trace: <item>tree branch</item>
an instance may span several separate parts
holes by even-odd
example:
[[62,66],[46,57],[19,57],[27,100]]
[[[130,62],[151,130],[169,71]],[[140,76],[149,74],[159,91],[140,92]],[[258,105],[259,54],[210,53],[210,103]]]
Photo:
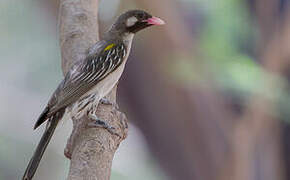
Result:
[[[111,133],[105,129],[101,128],[90,128],[86,125],[91,121],[87,117],[83,117],[80,119],[73,119],[73,130],[66,147],[65,152],[66,157],[71,158],[71,163],[68,178],[68,180],[89,179],[108,180],[110,176],[112,160],[115,152],[122,140],[126,138],[127,134],[127,121],[125,115],[117,110],[112,106],[104,105],[100,104],[96,113],[96,115],[115,129],[116,134]],[[59,17],[60,42],[62,57],[62,68],[64,74],[70,69],[75,62],[83,60],[86,56],[87,49],[99,40],[98,27],[98,0],[60,0]],[[116,86],[107,97],[111,102],[116,102]]]

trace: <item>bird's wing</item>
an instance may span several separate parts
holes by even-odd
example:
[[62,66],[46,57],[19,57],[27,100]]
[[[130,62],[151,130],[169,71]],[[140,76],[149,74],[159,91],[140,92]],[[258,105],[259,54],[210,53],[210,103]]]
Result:
[[60,109],[69,105],[77,100],[92,88],[100,81],[117,68],[123,61],[126,55],[126,46],[122,43],[117,44],[113,43],[109,43],[104,46],[100,52],[94,54],[89,52],[89,56],[85,59],[85,63],[80,65],[76,64],[67,74],[53,95],[49,103],[49,114],[53,114]]

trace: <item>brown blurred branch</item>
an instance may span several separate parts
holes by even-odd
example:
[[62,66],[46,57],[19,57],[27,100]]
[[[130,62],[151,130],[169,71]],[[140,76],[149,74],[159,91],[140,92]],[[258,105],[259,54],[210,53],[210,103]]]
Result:
[[[234,128],[231,145],[233,154],[229,155],[227,172],[230,168],[231,176],[227,173],[220,179],[224,180],[228,179],[241,180],[255,180],[258,175],[260,179],[266,180],[270,180],[274,179],[281,180],[285,179],[285,174],[284,163],[282,157],[280,123],[276,117],[272,115],[277,113],[275,100],[257,94],[249,97],[245,112],[241,118],[237,122]],[[289,39],[290,31],[289,20],[290,16],[286,17],[285,21],[277,19],[278,5],[279,1],[269,0],[256,0],[257,17],[259,22],[260,32],[262,34],[258,49],[258,54],[265,72],[275,75],[283,76],[289,65],[289,60],[290,56],[289,51]],[[261,87],[265,87],[266,91],[274,93],[280,88],[278,83],[266,77],[262,78],[261,82],[257,82],[257,86]],[[271,14],[271,18],[267,17]]]
[[[66,156],[71,159],[70,172],[69,170],[68,180],[89,179],[108,180],[110,176],[112,160],[115,152],[122,140],[126,138],[127,132],[126,119],[123,113],[116,110],[111,106],[99,105],[96,115],[111,126],[114,127],[119,136],[113,135],[106,130],[101,128],[88,128],[87,124],[90,120],[88,118],[84,117],[80,119],[73,119],[73,130],[65,151]],[[98,0],[60,0],[59,19],[60,37],[60,41],[62,56],[62,66],[64,74],[71,68],[74,63],[85,58],[87,49],[99,40],[98,33]],[[116,86],[107,97],[111,102],[116,102]]]
[[[130,106],[134,108],[135,122],[143,132],[155,156],[169,175],[170,179],[215,179],[221,164],[224,160],[227,147],[226,136],[227,131],[223,130],[224,124],[230,124],[232,114],[227,111],[224,103],[219,92],[215,91],[214,85],[208,76],[206,70],[202,67],[203,63],[199,61],[198,46],[195,42],[190,30],[190,26],[183,17],[177,1],[169,0],[161,0],[155,1],[142,0],[138,1],[142,9],[150,9],[150,13],[164,18],[167,23],[165,28],[159,30],[164,32],[152,33],[151,37],[144,38],[142,46],[148,39],[147,48],[142,47],[142,52],[138,52],[138,61],[135,66],[127,71],[126,81],[122,82],[122,86],[127,89],[122,91],[129,100]],[[192,66],[195,72],[191,76],[198,75],[207,87],[189,82],[179,81],[173,78],[178,69],[172,66],[183,61],[189,66]],[[130,90],[134,84],[134,93]],[[174,57],[175,53],[182,57]],[[132,60],[130,67],[134,63]]]
[[[248,97],[248,103],[244,112],[236,113],[227,105],[226,97],[221,95],[212,82],[206,68],[202,68],[202,62],[198,61],[198,44],[193,44],[194,41],[183,18],[176,2],[171,0],[150,1],[146,0],[137,1],[144,7],[150,9],[153,14],[157,14],[167,21],[166,32],[150,38],[148,44],[152,46],[151,39],[155,40],[153,49],[150,53],[142,52],[142,56],[138,57],[140,66],[136,65],[130,70],[126,80],[128,84],[124,93],[129,92],[130,84],[134,84],[134,93],[127,94],[132,107],[138,106],[140,108],[134,110],[136,123],[144,133],[152,150],[172,179],[199,179],[242,180],[265,179],[284,179],[284,171],[281,153],[280,126],[279,121],[268,113],[276,111],[275,103],[263,97],[255,95]],[[262,16],[267,13],[277,15],[277,4],[272,0],[262,1],[256,4],[263,6],[257,8],[259,12],[259,18],[265,18],[259,20],[263,36],[259,48],[265,71],[272,72],[282,75],[283,71],[287,66],[289,58],[289,34],[276,31],[277,26],[276,17]],[[185,60],[169,58],[172,54],[177,52],[188,57],[187,66],[192,65],[200,76],[206,88],[199,84],[188,86],[184,84],[175,84],[168,74],[164,73],[160,67],[168,68],[170,64]],[[264,87],[269,87],[268,91],[273,92],[277,87],[270,82]],[[281,38],[272,38],[273,34],[278,36]],[[168,141],[168,134],[173,134]],[[264,10],[268,12],[260,12]],[[193,47],[195,52],[192,52]]]

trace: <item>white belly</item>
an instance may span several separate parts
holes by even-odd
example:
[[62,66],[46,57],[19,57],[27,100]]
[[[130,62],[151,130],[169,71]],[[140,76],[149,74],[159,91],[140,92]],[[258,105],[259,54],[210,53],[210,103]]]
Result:
[[119,80],[124,70],[126,62],[128,58],[131,47],[131,43],[134,35],[129,33],[125,39],[124,43],[127,45],[127,52],[128,52],[124,58],[124,62],[115,70],[108,75],[108,76],[98,83],[90,90],[82,96],[81,97],[78,101],[73,104],[71,110],[70,109],[71,116],[78,118],[83,116],[83,113],[87,112],[89,110],[95,111],[101,98],[102,98],[109,94],[110,92],[117,83]]
[[127,52],[128,52],[124,58],[124,62],[114,71],[107,76],[106,78],[101,81],[96,85],[89,91],[84,95],[81,97],[83,97],[87,96],[91,94],[95,94],[98,95],[99,99],[99,100],[108,94],[113,88],[117,83],[121,76],[124,70],[126,62],[130,53],[132,42],[134,35],[132,34],[127,34],[126,37],[122,38],[124,39],[124,42],[127,46]]
[[96,109],[101,98],[102,98],[109,94],[111,90],[112,90],[119,80],[124,70],[127,58],[128,57],[126,57],[124,62],[115,70],[108,75],[108,76],[98,83],[90,90],[82,96],[81,97],[78,101],[73,104],[70,109],[70,116],[78,119],[82,117],[83,115],[89,111],[96,111]]
[[89,91],[80,98],[81,99],[86,96],[91,95],[89,94],[94,94],[100,99],[107,95],[113,88],[117,83],[121,76],[124,70],[125,64],[127,62],[123,62],[116,70],[112,72],[104,79],[98,83]]

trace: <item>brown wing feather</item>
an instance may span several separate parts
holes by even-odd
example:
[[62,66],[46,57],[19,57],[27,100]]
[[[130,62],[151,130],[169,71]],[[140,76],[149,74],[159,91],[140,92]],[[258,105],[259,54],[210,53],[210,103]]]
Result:
[[[117,68],[123,61],[126,54],[126,49],[124,44],[121,43],[106,51],[103,50],[100,54],[92,54],[85,59],[85,63],[81,64],[77,64],[71,68],[71,69],[66,75],[64,79],[60,84],[52,96],[48,104],[48,110],[43,113],[40,117],[35,125],[36,128],[43,123],[47,118],[51,116],[59,110],[73,103],[92,88],[100,81]],[[103,49],[106,47],[105,45]]]

